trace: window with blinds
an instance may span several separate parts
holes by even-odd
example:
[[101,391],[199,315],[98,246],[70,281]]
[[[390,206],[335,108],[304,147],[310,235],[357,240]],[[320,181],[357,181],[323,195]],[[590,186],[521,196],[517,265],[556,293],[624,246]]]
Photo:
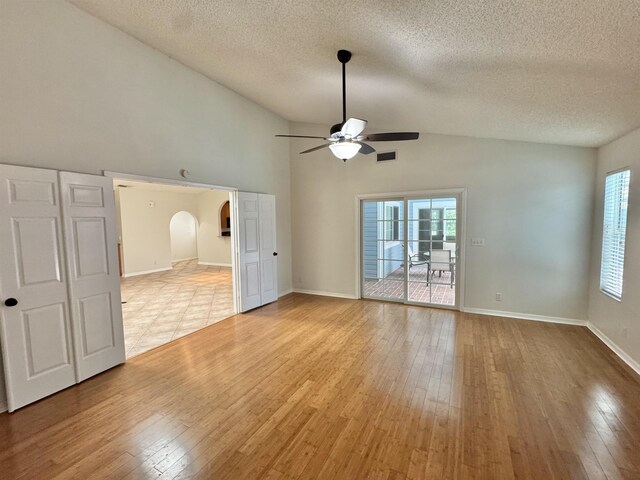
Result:
[[611,173],[606,176],[604,202],[603,240],[602,247],[600,282],[600,289],[618,300],[622,299],[624,257],[625,253],[625,244],[630,174],[630,169]]

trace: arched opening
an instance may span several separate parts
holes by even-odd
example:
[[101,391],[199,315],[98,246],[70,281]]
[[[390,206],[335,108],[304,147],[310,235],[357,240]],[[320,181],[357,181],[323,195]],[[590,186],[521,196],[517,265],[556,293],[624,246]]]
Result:
[[173,215],[170,221],[170,227],[171,257],[173,262],[196,258],[198,257],[197,240],[197,220],[193,215],[185,211],[180,211]]
[[231,229],[230,206],[230,202],[226,201],[221,205],[220,210],[220,236],[231,236]]

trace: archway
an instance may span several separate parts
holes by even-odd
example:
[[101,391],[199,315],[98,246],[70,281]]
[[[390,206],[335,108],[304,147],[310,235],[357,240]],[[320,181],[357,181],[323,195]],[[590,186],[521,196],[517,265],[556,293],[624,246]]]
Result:
[[171,256],[172,262],[196,258],[198,257],[197,240],[197,220],[192,214],[186,211],[180,211],[173,215],[170,221],[170,227]]

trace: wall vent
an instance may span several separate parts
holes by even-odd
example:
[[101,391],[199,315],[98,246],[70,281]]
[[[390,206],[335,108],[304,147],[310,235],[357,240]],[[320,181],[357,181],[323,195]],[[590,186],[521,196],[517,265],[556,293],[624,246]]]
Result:
[[377,153],[377,162],[391,161],[397,159],[397,152],[395,151],[390,151],[392,152],[387,152]]

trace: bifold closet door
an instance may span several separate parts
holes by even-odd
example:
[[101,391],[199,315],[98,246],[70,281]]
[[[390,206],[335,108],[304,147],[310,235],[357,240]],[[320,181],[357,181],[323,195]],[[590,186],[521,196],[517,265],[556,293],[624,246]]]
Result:
[[58,182],[58,171],[0,165],[0,308],[1,342],[9,412],[77,383],[73,350],[64,259],[64,252]]
[[276,209],[275,196],[266,194],[258,194],[260,232],[259,230],[260,246],[261,288],[261,304],[263,305],[274,301],[278,299],[277,276],[277,259],[276,236]]
[[125,353],[115,219],[115,205],[112,180],[108,177],[60,172],[60,183],[62,194],[62,208],[68,267],[68,278],[71,316],[73,324],[77,377],[78,382],[124,362]]
[[237,262],[237,271],[236,275],[239,285],[239,311],[244,312],[273,301],[277,299],[277,260],[276,235],[275,196],[248,192],[237,192],[235,196],[238,238],[236,240]]
[[237,230],[238,234],[237,244],[238,260],[239,298],[239,312],[245,312],[261,305],[260,251],[259,240],[259,218],[258,193],[237,192],[236,197],[238,226]]

